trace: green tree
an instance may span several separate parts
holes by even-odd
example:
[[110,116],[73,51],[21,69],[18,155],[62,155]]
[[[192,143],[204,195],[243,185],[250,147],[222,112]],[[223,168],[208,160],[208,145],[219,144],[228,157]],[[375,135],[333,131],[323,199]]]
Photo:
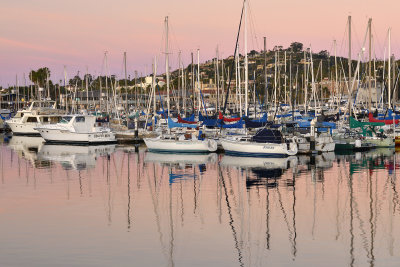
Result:
[[292,48],[292,51],[296,53],[297,52],[301,52],[303,49],[303,44],[298,42],[292,42],[289,47],[291,50]]
[[32,82],[40,87],[45,87],[47,79],[51,78],[50,77],[50,70],[46,67],[42,67],[35,71],[36,70],[32,70],[29,74],[29,77]]

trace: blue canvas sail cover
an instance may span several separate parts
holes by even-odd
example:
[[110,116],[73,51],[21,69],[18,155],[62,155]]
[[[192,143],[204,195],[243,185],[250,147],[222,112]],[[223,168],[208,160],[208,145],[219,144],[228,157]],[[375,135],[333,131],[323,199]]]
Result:
[[252,120],[247,120],[249,119],[245,120],[246,129],[247,128],[259,128],[263,127],[267,125],[271,125],[273,123],[271,122],[259,122]]
[[224,123],[223,120],[219,120],[218,123],[218,127],[227,128],[243,128],[243,127],[245,123],[241,118],[240,120],[235,123],[229,124]]
[[168,127],[170,128],[181,127],[194,128],[198,127],[197,124],[188,124],[175,122],[170,118],[168,118]]
[[279,130],[265,129],[261,129],[253,136],[252,141],[259,143],[276,143],[281,144],[282,142],[282,135],[280,131]]
[[210,117],[204,117],[201,113],[200,111],[199,114],[199,121],[202,121],[202,125],[210,127],[214,127],[218,125],[218,119],[208,118]]
[[182,120],[193,122],[195,121],[195,115],[194,114],[190,115],[190,116],[186,118],[182,118]]

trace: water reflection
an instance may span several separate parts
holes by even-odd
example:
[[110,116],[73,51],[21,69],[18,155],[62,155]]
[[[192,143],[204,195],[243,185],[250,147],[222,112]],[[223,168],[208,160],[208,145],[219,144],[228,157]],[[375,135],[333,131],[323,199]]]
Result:
[[[3,204],[0,210],[1,223],[0,232],[3,238],[0,249],[6,265],[55,265],[61,257],[67,265],[73,265],[77,257],[89,265],[109,264],[124,266],[133,263],[142,266],[168,265],[247,266],[316,265],[323,266],[396,265],[400,264],[399,223],[400,201],[397,181],[398,163],[394,150],[386,149],[357,154],[345,155],[325,154],[274,159],[237,157],[213,154],[195,155],[173,155],[146,152],[142,146],[137,154],[134,147],[113,145],[92,147],[56,146],[43,144],[39,139],[14,138],[2,146],[0,200]],[[44,250],[49,257],[38,257]],[[51,242],[57,236],[57,247]]]
[[58,163],[65,169],[83,170],[96,167],[96,161],[98,157],[112,154],[115,150],[115,144],[106,145],[88,146],[58,145],[45,143],[43,138],[39,137],[25,136],[12,136],[9,141],[9,146],[20,158],[24,158],[31,163],[34,168],[50,168],[54,163]]
[[96,161],[98,157],[102,156],[106,156],[112,154],[115,150],[115,144],[92,146],[80,146],[62,145],[44,144],[40,149],[37,154],[38,160],[43,161],[49,161],[56,162],[60,163],[63,169],[67,169],[82,170],[96,167]]

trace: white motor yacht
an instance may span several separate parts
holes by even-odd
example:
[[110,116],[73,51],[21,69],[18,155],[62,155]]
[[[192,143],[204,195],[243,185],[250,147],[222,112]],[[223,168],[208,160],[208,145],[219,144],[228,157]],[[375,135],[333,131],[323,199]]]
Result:
[[44,125],[40,127],[35,128],[45,140],[46,142],[53,143],[87,144],[112,143],[116,142],[115,134],[107,127],[96,127],[96,117],[92,115],[69,115],[67,116],[63,116],[60,122],[56,124]]
[[14,117],[10,119],[5,121],[15,135],[39,135],[39,132],[34,128],[39,127],[44,125],[57,123],[65,112],[64,110],[60,110],[56,108],[56,101],[33,101],[29,108],[23,110],[19,110]]

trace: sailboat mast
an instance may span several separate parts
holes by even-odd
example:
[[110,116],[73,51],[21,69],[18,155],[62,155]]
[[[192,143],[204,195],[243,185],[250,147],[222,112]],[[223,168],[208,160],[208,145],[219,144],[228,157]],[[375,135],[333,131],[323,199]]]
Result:
[[[337,59],[337,47],[336,40],[334,40],[334,51],[335,67],[335,87],[336,97],[339,98],[339,93],[338,80],[338,76]],[[339,103],[341,102],[338,102],[338,109],[339,107]]]
[[352,73],[351,72],[351,50],[351,16],[348,16],[348,37],[349,41],[348,56],[348,86],[349,90],[348,101],[349,108],[348,106],[349,112],[349,116],[351,116],[352,111],[351,107],[352,95],[352,89],[354,89],[350,86],[351,84]]
[[247,0],[244,0],[244,43],[245,64],[245,115],[248,116],[248,67],[247,42]]
[[372,106],[372,71],[371,73],[372,69],[372,28],[371,30],[372,19],[370,18],[368,23],[369,39],[369,72],[368,76],[369,76],[368,80],[369,84],[368,83],[369,91],[369,95],[368,108],[369,112],[371,112]]
[[128,113],[128,95],[127,78],[127,63],[126,52],[124,52],[124,66],[125,82],[125,112]]
[[177,108],[178,114],[182,114],[180,112],[180,98],[181,96],[182,98],[182,93],[180,97],[180,95],[181,90],[180,90],[182,87],[180,77],[180,72],[181,56],[181,51],[179,51],[178,54],[178,75],[177,80],[178,78],[177,98],[175,102],[177,106]]
[[[154,119],[156,115],[156,92],[155,94],[156,89],[156,85],[157,61],[157,57],[154,57],[153,70],[153,78],[152,82],[153,88],[153,115]],[[154,125],[153,126],[154,128]]]
[[244,116],[243,115],[242,108],[243,110],[242,103],[242,97],[241,80],[241,75],[240,60],[238,48],[237,49],[237,59],[238,57],[237,63],[238,81],[238,89],[239,101],[240,117]]
[[192,100],[191,98],[192,106],[192,110],[193,108],[192,112],[194,113],[195,105],[195,91],[194,87],[195,89],[194,74],[194,56],[192,51],[191,54],[191,80],[192,96]]
[[307,97],[308,93],[307,86],[308,88],[307,79],[307,73],[306,75],[307,71],[307,66],[306,51],[304,51],[304,79],[303,77],[304,81],[304,109],[306,114],[307,112]]
[[391,28],[389,28],[388,33],[388,108],[391,108]]
[[284,95],[285,104],[287,104],[287,73],[286,75],[287,71],[287,53],[285,50],[284,55],[284,66],[285,64],[284,69],[285,73],[284,80],[284,91],[285,97]]
[[[200,114],[201,104],[201,94],[200,89],[201,91],[200,84],[200,53],[198,48],[197,50],[197,80],[198,94],[199,92],[198,97],[198,111]],[[207,115],[206,113],[205,115]]]
[[87,110],[89,110],[89,100],[88,85],[88,67],[86,67],[85,83],[87,100],[86,99],[87,105]]
[[274,107],[276,110],[277,106],[277,53],[275,50],[275,64],[274,69],[275,67],[274,72]]
[[[67,114],[68,112],[68,95],[66,86],[67,76],[66,67],[64,64],[64,84],[65,96],[64,101],[65,99],[65,107]],[[31,92],[32,94],[32,91]]]
[[181,73],[181,78],[182,94],[182,101],[183,111],[185,115],[186,113],[186,91],[185,80],[184,69],[183,62],[180,63]]
[[266,37],[264,37],[264,65],[263,69],[264,73],[264,84],[265,82],[264,91],[264,102],[266,111],[267,113],[268,96],[267,86],[267,82],[266,65]]
[[219,111],[220,99],[219,81],[219,54],[218,47],[217,45],[216,52],[216,78],[215,76],[216,82],[217,98],[216,112],[217,111]]
[[170,91],[169,84],[170,80],[169,73],[169,61],[168,42],[168,16],[166,16],[165,19],[165,29],[166,33],[165,46],[165,62],[167,86],[167,100],[168,118],[170,115]]

